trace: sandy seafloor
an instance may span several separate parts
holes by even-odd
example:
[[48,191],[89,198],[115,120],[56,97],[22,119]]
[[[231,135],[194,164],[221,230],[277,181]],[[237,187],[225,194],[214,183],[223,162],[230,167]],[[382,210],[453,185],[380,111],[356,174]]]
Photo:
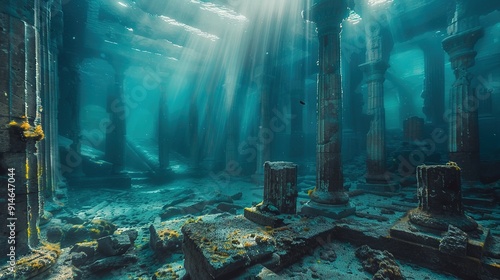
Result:
[[[191,189],[197,194],[193,199],[184,202],[180,205],[188,205],[207,199],[218,193],[232,195],[239,192],[243,193],[242,198],[233,202],[243,207],[247,207],[262,201],[263,187],[249,181],[234,177],[222,183],[212,178],[190,178],[178,179],[168,183],[159,185],[150,184],[135,180],[131,189],[71,189],[63,211],[85,220],[89,220],[97,218],[111,221],[121,229],[135,229],[140,233],[131,252],[139,257],[138,262],[125,268],[116,270],[101,276],[92,275],[83,277],[83,279],[150,279],[158,269],[172,268],[180,280],[185,273],[183,266],[183,256],[180,252],[173,254],[169,257],[160,260],[154,257],[153,253],[149,246],[149,227],[152,223],[157,228],[167,227],[180,231],[180,226],[187,217],[179,216],[163,221],[159,216],[164,205],[173,199],[177,198],[184,190]],[[315,249],[314,254],[306,256],[300,261],[277,273],[280,279],[371,279],[372,275],[363,270],[361,263],[355,256],[356,246],[332,238],[323,245]],[[455,276],[421,267],[411,263],[397,260],[403,275],[408,279],[460,279]],[[47,274],[34,278],[47,280],[64,279],[73,279],[73,274],[70,263],[67,258],[69,248],[63,248],[63,253],[55,267]],[[388,198],[375,195],[364,195],[351,198],[351,202],[357,207],[357,211],[363,211],[367,213],[374,211],[370,206],[379,203],[388,203]],[[298,184],[301,189],[298,200],[299,206],[307,200],[306,187],[314,185],[314,175],[299,176]],[[333,261],[324,260],[320,258],[320,254],[324,247],[332,248],[338,257]],[[403,212],[396,212],[389,216],[391,223],[403,216]],[[415,191],[414,187],[409,189],[403,189],[402,196],[413,196]],[[61,223],[56,214],[49,224],[56,224]],[[237,214],[242,214],[243,210],[238,210]],[[357,177],[351,175],[352,180]]]

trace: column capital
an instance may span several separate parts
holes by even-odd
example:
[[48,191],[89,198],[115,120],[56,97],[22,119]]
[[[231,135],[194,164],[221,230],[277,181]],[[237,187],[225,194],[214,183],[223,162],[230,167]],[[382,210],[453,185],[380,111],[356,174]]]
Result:
[[309,9],[304,11],[303,16],[305,20],[311,21],[316,23],[318,28],[318,33],[322,34],[327,32],[336,30],[340,31],[340,24],[342,20],[348,17],[349,13],[347,0],[319,0],[314,2],[314,3]]
[[477,53],[474,50],[475,45],[480,38],[484,35],[484,29],[481,27],[476,27],[460,33],[452,35],[446,38],[442,41],[443,49],[449,54],[451,63],[453,68],[457,68],[459,64],[463,64],[466,68],[473,66],[475,57]]
[[372,81],[382,81],[386,78],[384,78],[386,70],[389,68],[389,64],[384,61],[380,60],[378,61],[374,61],[361,64],[359,66],[364,73],[366,77],[367,82]]

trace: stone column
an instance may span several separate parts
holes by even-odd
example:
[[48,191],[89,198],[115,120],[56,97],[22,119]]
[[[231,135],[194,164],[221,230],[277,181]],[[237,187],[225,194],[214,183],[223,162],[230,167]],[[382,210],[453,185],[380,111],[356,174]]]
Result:
[[[348,16],[347,1],[325,0],[316,2],[305,14],[306,19],[316,22],[319,42],[319,52],[318,97],[318,110],[316,158],[317,164],[316,186],[310,194],[311,200],[302,209],[303,214],[322,215],[338,218],[354,213],[354,208],[349,206],[349,198],[344,188],[341,157],[342,123],[342,96],[340,64],[340,41],[341,21]],[[346,206],[341,211],[324,206]]]
[[366,112],[370,119],[370,126],[367,135],[367,149],[366,168],[367,172],[365,176],[367,185],[357,187],[385,190],[389,184],[389,190],[393,190],[394,187],[386,173],[386,158],[385,127],[384,88],[385,73],[389,66],[387,62],[388,61],[392,44],[389,38],[388,30],[378,22],[367,17],[367,21],[365,25],[366,39],[366,62],[360,66],[365,75],[365,81],[367,85],[368,99]]
[[444,50],[449,54],[452,69],[455,75],[455,80],[450,91],[450,105],[451,113],[447,120],[449,123],[449,159],[457,163],[462,169],[462,175],[465,180],[475,180],[479,178],[479,142],[477,98],[471,86],[471,81],[474,77],[469,68],[475,64],[476,51],[473,50],[476,43],[483,35],[484,31],[479,22],[479,16],[473,13],[473,1],[463,0],[457,0],[455,13],[448,28],[448,37],[442,41]]
[[110,93],[108,93],[108,112],[110,115],[111,124],[113,128],[110,132],[106,134],[106,146],[105,159],[113,164],[113,173],[119,173],[123,170],[124,164],[124,156],[126,140],[125,138],[126,134],[126,111],[119,109],[122,106],[126,107],[124,96],[123,84],[124,82],[124,74],[129,64],[123,60],[126,58],[111,56],[109,62],[115,70],[115,81]]
[[379,60],[365,63],[361,65],[362,68],[365,73],[368,93],[367,115],[371,118],[369,130],[367,134],[367,156],[366,163],[367,173],[365,177],[367,183],[374,184],[383,184],[388,182],[389,178],[386,177],[386,158],[385,135],[385,119],[384,96],[384,90],[383,85],[385,72],[388,67],[387,63]]
[[435,127],[441,126],[444,122],[443,118],[444,112],[444,52],[441,47],[439,42],[440,38],[436,35],[434,35],[422,41],[420,45],[424,56],[424,81],[423,90],[421,95],[424,101],[423,112],[426,116],[427,122],[429,122]]
[[158,126],[158,137],[159,159],[159,165],[160,171],[163,170],[169,169],[169,134],[168,111],[167,93],[166,89],[167,85],[165,83],[161,83],[160,86],[159,114]]
[[14,253],[16,260],[28,253],[39,244],[39,234],[37,228],[41,209],[38,167],[38,158],[37,141],[43,140],[43,131],[40,120],[40,87],[41,82],[39,74],[41,68],[37,63],[40,58],[38,29],[40,6],[38,1],[20,2],[9,2],[0,12],[0,49],[5,50],[0,52],[0,91],[3,95],[0,101],[0,180],[2,186],[0,193],[2,200],[0,212],[1,227],[0,234],[4,239],[0,246],[1,260],[10,259],[9,254]]

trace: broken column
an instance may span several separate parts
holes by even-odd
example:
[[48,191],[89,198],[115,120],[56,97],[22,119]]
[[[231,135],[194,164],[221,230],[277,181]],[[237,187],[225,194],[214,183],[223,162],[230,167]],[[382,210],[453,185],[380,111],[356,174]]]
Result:
[[474,13],[473,1],[457,0],[455,12],[448,28],[448,37],[442,41],[444,50],[449,54],[452,69],[456,79],[450,90],[450,105],[451,113],[446,121],[449,123],[449,155],[450,160],[456,162],[463,170],[462,175],[465,180],[476,180],[479,176],[479,141],[478,118],[478,99],[471,86],[471,82],[474,77],[469,69],[475,64],[475,58],[477,53],[474,49],[475,44],[483,35],[484,31],[479,22],[479,16]]
[[469,231],[477,229],[477,223],[471,218],[465,215],[462,203],[461,182],[461,168],[454,163],[450,163],[446,165],[430,165],[432,166],[422,165],[417,167],[417,195],[419,203],[417,208],[413,210],[409,214],[409,218],[412,223],[432,229],[443,231],[448,230],[448,226],[452,225],[459,228],[464,231]]
[[[319,46],[318,103],[317,142],[316,151],[317,169],[316,186],[310,194],[311,201],[303,206],[302,213],[312,215],[323,215],[335,218],[339,218],[352,214],[355,209],[349,205],[349,198],[344,186],[341,157],[342,123],[342,96],[340,62],[340,43],[341,21],[348,16],[347,1],[324,0],[316,3],[304,14],[307,20],[315,21],[317,27]],[[330,206],[344,206],[335,208]]]
[[297,165],[291,162],[282,162],[284,161],[274,162],[266,161],[264,164],[264,197],[263,201],[254,207],[246,208],[244,210],[244,216],[248,219],[260,225],[276,227],[283,225],[283,217],[278,216],[281,214],[296,214],[297,190]]
[[297,165],[291,162],[272,162],[266,161],[264,164],[264,200],[263,204],[273,205],[281,214],[296,214],[297,189]]

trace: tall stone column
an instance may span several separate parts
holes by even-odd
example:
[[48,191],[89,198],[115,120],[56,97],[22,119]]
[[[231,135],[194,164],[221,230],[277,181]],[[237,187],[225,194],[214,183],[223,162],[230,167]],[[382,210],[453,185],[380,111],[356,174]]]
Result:
[[0,53],[0,91],[2,95],[0,102],[0,181],[2,186],[0,193],[2,200],[0,212],[0,235],[3,239],[0,248],[0,260],[15,261],[39,245],[39,234],[37,230],[41,208],[40,202],[41,196],[39,181],[39,177],[45,174],[38,174],[38,164],[40,155],[37,150],[38,142],[44,138],[40,117],[40,66],[37,62],[40,58],[39,41],[39,23],[40,3],[36,1],[23,2],[19,1],[7,3],[0,8],[0,49],[5,50]]
[[444,52],[441,47],[439,41],[440,37],[433,35],[433,36],[422,41],[420,45],[424,55],[424,82],[422,94],[422,97],[424,101],[423,112],[426,115],[427,121],[431,123],[434,127],[438,127],[442,125],[444,121],[443,119],[444,109]]
[[464,180],[475,180],[479,178],[479,141],[478,118],[478,100],[472,87],[471,89],[471,81],[474,76],[469,70],[475,63],[476,51],[474,51],[474,47],[477,42],[483,35],[484,31],[479,22],[479,16],[473,12],[473,2],[466,0],[456,0],[456,10],[448,28],[448,37],[442,41],[444,50],[449,54],[452,69],[456,78],[450,90],[450,105],[451,113],[447,120],[449,124],[449,159],[459,165],[462,169],[462,175]]
[[386,125],[384,102],[384,87],[385,73],[389,66],[387,63],[392,45],[387,29],[378,22],[367,17],[367,23],[365,24],[366,38],[366,62],[360,66],[365,75],[365,81],[367,86],[368,98],[366,112],[370,119],[370,124],[366,141],[367,146],[366,171],[365,179],[367,184],[357,186],[362,188],[377,189],[384,191],[387,190],[393,191],[396,186],[391,182],[386,172],[386,145],[385,141]]
[[366,161],[367,173],[365,177],[367,183],[376,184],[382,184],[387,182],[389,178],[386,178],[386,158],[385,135],[385,119],[384,96],[384,90],[383,85],[385,72],[389,65],[385,62],[380,60],[365,63],[361,65],[366,77],[368,94],[367,115],[371,117],[369,130],[367,134],[367,157]]
[[160,170],[164,170],[169,169],[169,135],[168,112],[168,106],[167,97],[166,84],[161,82],[160,87],[159,115],[158,126],[159,124],[158,131],[158,137],[159,159],[159,166]]
[[108,111],[113,128],[110,132],[106,134],[106,146],[105,159],[113,164],[113,172],[118,173],[122,171],[124,166],[124,156],[126,140],[125,138],[126,134],[126,111],[122,110],[122,106],[126,106],[124,96],[123,84],[124,82],[124,74],[128,65],[124,58],[111,56],[110,61],[109,61],[115,71],[115,81],[110,93],[108,93]]
[[[341,21],[348,16],[347,1],[331,0],[317,1],[305,14],[308,20],[316,22],[319,42],[319,52],[318,97],[318,111],[316,157],[317,165],[316,186],[310,194],[311,199],[302,209],[303,214],[323,215],[335,218],[340,218],[352,214],[355,209],[349,205],[349,198],[344,188],[341,154],[342,126],[342,95],[340,63],[340,43]],[[336,209],[330,206],[344,206]]]

